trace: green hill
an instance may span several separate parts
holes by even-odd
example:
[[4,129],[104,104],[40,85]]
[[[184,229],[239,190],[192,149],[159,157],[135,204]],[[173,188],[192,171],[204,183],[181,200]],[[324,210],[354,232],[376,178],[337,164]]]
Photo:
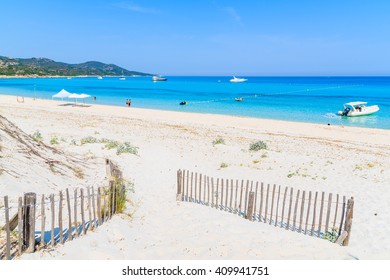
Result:
[[0,56],[0,75],[11,76],[82,76],[86,75],[91,76],[118,76],[122,75],[129,76],[137,75],[142,76],[150,76],[151,74],[133,71],[130,71],[113,64],[107,64],[95,61],[91,61],[78,64],[69,64],[61,62],[57,62],[47,58],[29,58],[25,59],[19,58],[12,58]]

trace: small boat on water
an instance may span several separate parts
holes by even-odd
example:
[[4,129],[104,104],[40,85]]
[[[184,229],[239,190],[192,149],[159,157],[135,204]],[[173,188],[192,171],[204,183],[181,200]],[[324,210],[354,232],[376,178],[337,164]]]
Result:
[[358,101],[354,102],[344,103],[344,110],[338,112],[338,115],[343,116],[351,117],[360,116],[370,115],[375,113],[379,111],[379,107],[377,105],[367,106],[366,107],[367,102]]
[[189,103],[186,101],[182,101],[178,104],[181,105],[187,105]]
[[234,76],[232,77],[234,78],[230,79],[230,82],[238,83],[239,82],[245,82],[248,80],[244,78],[238,78]]
[[236,100],[234,101],[241,102],[243,101],[243,97],[238,97],[234,99]]
[[123,69],[122,71],[122,76],[118,79],[121,80],[126,80],[125,76],[123,74]]
[[96,78],[100,80],[104,78],[102,76],[98,76],[98,77]]
[[167,78],[166,78],[159,76],[153,76],[152,79],[152,81],[167,81]]

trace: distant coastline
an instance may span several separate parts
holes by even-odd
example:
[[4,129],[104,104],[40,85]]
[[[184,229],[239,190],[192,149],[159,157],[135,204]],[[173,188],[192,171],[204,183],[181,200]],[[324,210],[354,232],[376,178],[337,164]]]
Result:
[[[102,75],[82,75],[72,76],[52,75],[43,76],[33,75],[0,75],[0,79],[10,79],[37,78],[96,78],[101,76],[102,77],[106,77],[110,78],[111,77],[116,78],[114,77],[119,77],[122,75],[106,75],[100,76]],[[126,76],[125,74],[125,77],[143,77],[154,76],[150,74],[146,74],[148,75],[134,75]]]
[[48,58],[15,58],[0,56],[0,76],[23,78],[26,77],[44,77],[48,78],[53,77],[72,77],[83,76],[81,77],[94,76],[151,76],[152,74],[129,70],[118,66],[114,64],[108,64],[97,61],[89,61],[81,63],[73,64],[61,62],[58,62]]

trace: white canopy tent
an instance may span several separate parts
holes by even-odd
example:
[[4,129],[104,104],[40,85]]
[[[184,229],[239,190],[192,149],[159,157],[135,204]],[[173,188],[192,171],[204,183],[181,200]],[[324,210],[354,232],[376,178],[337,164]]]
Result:
[[61,90],[61,91],[51,97],[54,98],[61,98],[63,101],[63,98],[67,98],[72,94],[70,93],[64,89]]
[[83,99],[83,100],[85,104],[85,98],[87,98],[91,97],[90,95],[82,93],[83,94],[79,94],[73,93],[69,95],[68,98],[74,98],[75,100],[75,102],[76,104],[78,99]]

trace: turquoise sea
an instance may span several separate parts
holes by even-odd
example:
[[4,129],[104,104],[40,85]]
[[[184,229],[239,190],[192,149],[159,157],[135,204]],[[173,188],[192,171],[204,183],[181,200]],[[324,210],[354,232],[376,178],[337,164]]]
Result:
[[[116,77],[105,77],[100,80],[95,77],[83,78],[46,78],[0,79],[0,94],[49,99],[62,89],[75,93],[85,93],[96,97],[96,102],[91,98],[85,102],[118,106],[126,106],[126,99],[132,99],[132,107],[190,112],[194,112],[231,115],[315,123],[390,129],[390,77],[245,77],[249,81],[242,83],[229,83],[231,77],[221,76],[194,77],[174,76],[167,76],[168,82],[152,82],[150,77],[126,77],[126,80],[120,80]],[[343,108],[343,103],[352,101],[365,101],[372,105],[376,104],[381,108],[375,115],[350,118],[337,116],[337,112]],[[243,97],[243,102],[234,101],[236,97]],[[178,105],[183,100],[187,101],[188,105]]]

